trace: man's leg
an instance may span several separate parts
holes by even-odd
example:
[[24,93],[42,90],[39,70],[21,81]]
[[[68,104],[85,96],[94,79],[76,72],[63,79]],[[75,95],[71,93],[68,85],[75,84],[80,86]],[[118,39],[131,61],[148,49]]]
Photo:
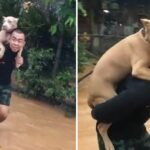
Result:
[[0,104],[0,122],[4,121],[7,117],[9,112],[9,106]]
[[11,95],[11,89],[10,85],[0,85],[0,122],[4,121],[7,117],[9,112],[9,108]]

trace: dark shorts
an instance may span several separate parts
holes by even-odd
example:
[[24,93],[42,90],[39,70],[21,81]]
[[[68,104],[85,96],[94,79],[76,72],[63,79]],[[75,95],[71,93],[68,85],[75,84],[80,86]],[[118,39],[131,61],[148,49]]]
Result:
[[[150,136],[146,131],[142,133],[143,134],[139,136],[134,138],[123,139],[117,140],[113,140],[111,139],[112,142],[115,148],[115,150],[150,150]],[[105,149],[102,137],[101,136],[98,132],[97,130],[98,143],[99,145],[99,150],[105,150]]]
[[9,85],[0,85],[0,104],[6,105],[9,106],[10,105],[11,91],[11,86]]

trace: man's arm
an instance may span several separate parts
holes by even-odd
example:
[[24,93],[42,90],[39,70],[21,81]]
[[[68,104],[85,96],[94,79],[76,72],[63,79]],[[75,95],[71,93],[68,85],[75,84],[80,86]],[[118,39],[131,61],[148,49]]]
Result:
[[128,116],[138,109],[145,107],[148,105],[150,105],[150,82],[143,84],[137,86],[133,89],[129,89],[122,92],[118,95],[109,100],[104,103],[98,105],[92,110],[92,114],[93,118],[101,122],[108,123],[113,123],[123,119],[123,118]]
[[23,57],[22,56],[20,57],[16,56],[15,60],[16,62],[16,68],[18,68],[23,65],[24,61]]

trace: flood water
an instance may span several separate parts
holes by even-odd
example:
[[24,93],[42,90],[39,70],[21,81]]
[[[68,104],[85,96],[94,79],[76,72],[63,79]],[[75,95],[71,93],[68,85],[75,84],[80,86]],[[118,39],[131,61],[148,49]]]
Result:
[[29,99],[23,98],[19,96],[15,93],[13,93],[12,98],[12,100],[10,112],[8,117],[4,122],[0,124],[0,150],[75,150],[75,118],[69,118],[65,117],[64,112],[60,109],[55,106],[51,106],[41,102]]

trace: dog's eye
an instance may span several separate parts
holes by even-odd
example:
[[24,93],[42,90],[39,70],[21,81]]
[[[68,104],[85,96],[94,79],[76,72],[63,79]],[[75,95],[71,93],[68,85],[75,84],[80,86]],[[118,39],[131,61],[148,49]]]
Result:
[[8,19],[8,23],[11,23],[10,19],[9,21]]

